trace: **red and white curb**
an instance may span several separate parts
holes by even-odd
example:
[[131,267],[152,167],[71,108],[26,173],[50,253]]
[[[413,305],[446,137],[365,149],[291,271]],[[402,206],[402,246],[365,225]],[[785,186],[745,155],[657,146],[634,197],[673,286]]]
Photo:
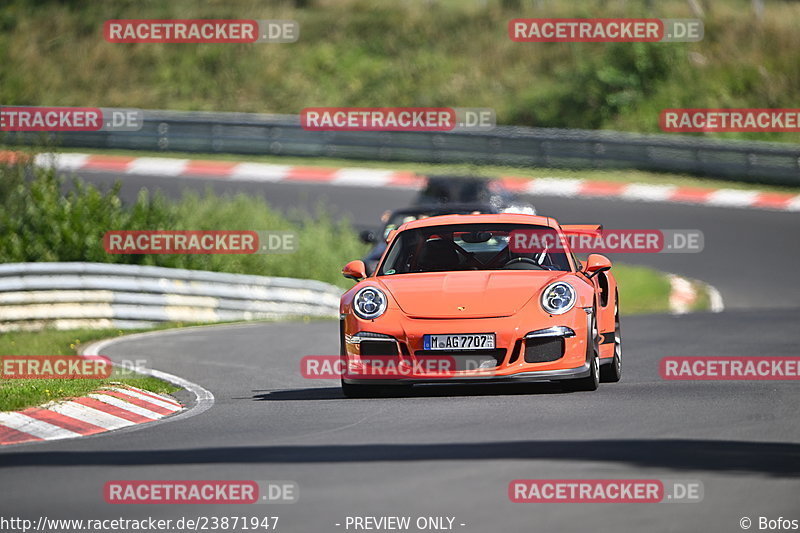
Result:
[[708,284],[701,282],[693,282],[686,278],[673,274],[668,274],[671,289],[669,299],[670,312],[674,314],[685,314],[691,312],[693,306],[699,297],[697,286],[698,284],[704,290],[708,296],[710,304],[710,311],[715,313],[724,311],[724,304],[720,293],[716,288]]
[[[418,189],[425,183],[425,178],[412,172],[365,168],[333,168],[240,162],[180,159],[161,157],[134,157],[97,155],[77,153],[49,154],[38,154],[34,159],[38,166],[55,166],[58,170],[116,172],[127,175],[147,175],[171,177],[196,177],[234,181],[263,182],[294,182],[323,183],[336,186],[383,187]],[[572,197],[601,197],[644,202],[666,202],[724,207],[751,208],[791,211],[800,211],[800,194],[719,188],[715,189],[679,186],[595,181],[553,177],[532,179],[505,176],[500,178],[503,184],[511,190],[534,195]],[[18,152],[0,151],[0,162],[15,160],[20,157]]]
[[121,385],[105,387],[83,397],[50,402],[44,405],[14,412],[0,412],[0,445],[16,444],[28,442],[45,441],[86,436],[118,429],[129,426],[155,421],[182,411],[184,406],[171,397],[128,386]]

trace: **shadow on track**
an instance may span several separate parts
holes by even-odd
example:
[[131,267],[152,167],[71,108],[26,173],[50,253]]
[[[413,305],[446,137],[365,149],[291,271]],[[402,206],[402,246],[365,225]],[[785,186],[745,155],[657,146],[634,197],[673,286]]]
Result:
[[776,477],[797,477],[800,473],[800,444],[790,443],[673,439],[633,440],[544,440],[427,444],[375,444],[307,446],[297,445],[253,447],[226,447],[191,449],[70,452],[34,452],[0,453],[0,467],[83,466],[214,464],[366,463],[372,462],[526,460],[573,461],[594,461],[624,464],[649,468],[664,468],[680,471],[692,470],[765,474]]
[[[411,389],[395,392],[388,392],[376,398],[404,398],[437,397],[521,395],[557,394],[565,392],[557,383],[545,383],[528,384],[466,385],[430,385],[416,386]],[[275,390],[255,390],[252,399],[256,401],[296,401],[341,400],[345,399],[340,387],[334,387]],[[366,399],[355,399],[347,401],[363,401]]]

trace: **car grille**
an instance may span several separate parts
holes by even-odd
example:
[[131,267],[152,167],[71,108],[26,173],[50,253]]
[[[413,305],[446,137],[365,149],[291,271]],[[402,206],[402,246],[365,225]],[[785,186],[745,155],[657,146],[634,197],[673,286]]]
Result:
[[546,337],[544,338],[534,338],[525,340],[524,359],[526,363],[537,363],[554,361],[560,359],[564,354],[564,340],[560,337]]
[[452,357],[455,362],[456,370],[474,370],[481,366],[481,363],[489,362],[491,366],[485,366],[482,368],[493,368],[499,366],[504,360],[506,353],[506,349],[500,348],[496,349],[473,350],[466,352],[450,352],[438,350],[415,350],[414,355],[419,358],[430,357]]

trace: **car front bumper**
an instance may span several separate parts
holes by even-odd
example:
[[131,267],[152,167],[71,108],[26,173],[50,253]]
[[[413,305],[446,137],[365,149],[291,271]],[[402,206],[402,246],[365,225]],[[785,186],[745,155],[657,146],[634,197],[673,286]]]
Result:
[[344,382],[350,384],[377,385],[402,385],[425,384],[484,384],[507,383],[530,383],[566,380],[583,378],[590,375],[590,368],[587,362],[578,368],[544,371],[536,371],[522,372],[500,376],[496,375],[457,376],[442,378],[437,378],[421,376],[393,379],[363,379],[343,377]]
[[[343,366],[347,370],[343,376],[344,383],[353,384],[474,383],[542,382],[584,378],[591,373],[587,360],[587,333],[591,323],[591,309],[577,307],[566,314],[554,316],[545,314],[462,320],[437,320],[408,318],[399,313],[387,320],[382,318],[368,322],[350,314],[342,315],[343,350],[341,355]],[[435,353],[423,350],[423,335],[428,334],[467,334],[493,332],[496,337],[495,361],[483,369],[473,365],[470,370],[456,370],[458,365],[450,365],[445,373],[429,370],[419,371],[425,359],[448,358],[461,364],[471,357],[488,356],[484,353],[465,351]],[[556,359],[542,362],[529,361],[526,352],[529,339],[558,339],[562,344],[562,355]],[[406,371],[386,375],[366,372],[371,358],[377,357],[376,353],[362,354],[362,341],[371,341],[375,348],[376,336],[381,336],[380,345],[392,348],[379,356],[389,366],[394,365],[395,370],[406,364]]]

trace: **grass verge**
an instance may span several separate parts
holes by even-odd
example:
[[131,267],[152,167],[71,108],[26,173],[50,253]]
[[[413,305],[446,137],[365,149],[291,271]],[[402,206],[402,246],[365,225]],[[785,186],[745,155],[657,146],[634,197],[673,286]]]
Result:
[[[313,279],[346,286],[346,281],[339,273],[342,265],[354,257],[362,257],[368,248],[361,242],[347,219],[333,219],[320,204],[314,215],[297,211],[284,214],[270,207],[264,199],[242,193],[217,196],[209,189],[203,194],[187,192],[180,199],[170,200],[157,191],[151,194],[144,188],[130,205],[124,204],[119,193],[121,181],[107,191],[76,179],[68,193],[63,192],[67,181],[51,168],[35,168],[30,160],[13,164],[0,164],[0,224],[0,263],[77,261],[147,265],[219,272]],[[285,254],[109,254],[103,246],[103,236],[110,230],[226,230],[291,231],[296,235],[297,251]]]
[[[168,394],[180,389],[159,379],[128,371],[115,369],[114,373],[107,379],[0,379],[0,411],[12,411],[43,404],[50,401],[58,399],[83,396],[113,382],[117,382],[157,393]],[[6,332],[0,338],[0,352],[4,355],[60,355],[77,356],[79,344],[135,332],[106,329],[101,330],[46,330],[34,332]]]
[[[170,394],[181,389],[165,381],[138,373],[126,368],[115,367],[112,375],[107,379],[4,379],[0,376],[0,412],[18,410],[43,404],[51,401],[83,396],[113,382],[121,383],[160,394]],[[84,345],[95,341],[139,333],[177,328],[224,324],[225,322],[213,323],[181,323],[169,322],[149,328],[128,330],[106,329],[54,330],[7,332],[0,339],[0,365],[4,356],[11,355],[54,355],[77,356]],[[304,316],[293,316],[283,320],[300,320],[306,323],[325,318]],[[277,320],[265,319],[258,322],[271,322]],[[145,366],[150,362],[144,361]]]
[[635,314],[669,312],[669,298],[671,289],[669,281],[663,273],[647,267],[615,264],[612,271],[618,284],[620,303],[620,314],[624,316]]

